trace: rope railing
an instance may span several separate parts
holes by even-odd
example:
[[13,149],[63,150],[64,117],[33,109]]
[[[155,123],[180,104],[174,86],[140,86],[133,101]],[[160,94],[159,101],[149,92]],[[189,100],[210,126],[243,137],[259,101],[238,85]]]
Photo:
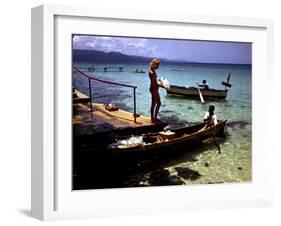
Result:
[[136,90],[137,86],[134,86],[126,84],[114,82],[104,80],[90,76],[78,69],[77,67],[73,66],[74,69],[82,75],[88,78],[89,93],[90,101],[90,105],[91,111],[93,111],[92,104],[92,91],[91,80],[93,80],[104,83],[115,85],[131,88],[133,89],[133,93],[134,111],[134,115],[133,113],[134,119],[135,124],[136,122],[136,116],[137,118],[136,109]]

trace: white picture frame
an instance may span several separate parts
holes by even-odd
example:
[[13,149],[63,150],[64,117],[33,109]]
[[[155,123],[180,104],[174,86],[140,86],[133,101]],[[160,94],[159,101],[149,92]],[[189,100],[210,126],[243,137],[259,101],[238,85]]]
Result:
[[[269,94],[273,92],[265,85],[273,81],[272,65],[273,57],[273,24],[271,20],[249,18],[174,14],[164,12],[160,15],[153,12],[124,11],[107,10],[78,7],[50,5],[44,5],[32,9],[32,187],[31,214],[35,217],[42,220],[52,220],[70,218],[76,218],[165,212],[217,208],[249,207],[271,205],[273,201],[273,178],[268,177],[271,170],[273,161],[272,157],[273,151],[269,147],[269,138],[260,139],[267,129],[267,123],[270,118],[269,108],[261,106],[261,102],[270,106],[271,102],[266,100],[262,93],[257,92],[258,88],[263,85]],[[114,29],[114,23],[121,23],[117,26],[137,25],[143,28],[151,26],[168,26],[176,31],[169,37],[211,40],[242,41],[249,41],[257,44],[253,48],[253,150],[253,183],[243,184],[201,185],[185,187],[181,186],[176,186],[145,188],[109,189],[78,192],[71,191],[70,183],[71,179],[69,170],[71,166],[69,159],[71,144],[69,137],[65,139],[57,132],[63,124],[67,126],[65,135],[70,134],[71,122],[63,119],[62,115],[69,115],[70,108],[66,109],[70,96],[64,95],[71,87],[67,76],[71,77],[71,67],[67,64],[58,67],[61,52],[71,60],[70,47],[60,47],[61,40],[73,32],[87,34],[87,25],[80,26],[82,24],[93,23],[97,25],[104,22],[109,23],[104,26],[99,26],[99,33],[104,35],[121,34],[118,30]],[[124,34],[130,36],[144,36],[148,34],[143,30],[130,29]],[[188,37],[178,31],[179,26],[184,30],[187,26],[192,27],[196,30]],[[220,36],[205,29],[217,29],[221,32]],[[166,29],[158,29],[159,37],[163,36]],[[232,29],[242,32],[234,33]],[[57,105],[66,102],[62,107]],[[112,27],[112,31],[104,30]],[[262,118],[267,120],[256,120]],[[89,30],[89,35],[93,32]]]

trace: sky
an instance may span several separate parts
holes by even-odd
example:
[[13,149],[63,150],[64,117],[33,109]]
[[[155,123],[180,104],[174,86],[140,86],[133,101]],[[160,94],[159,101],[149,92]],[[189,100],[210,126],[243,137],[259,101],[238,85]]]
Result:
[[206,41],[159,39],[145,38],[112,37],[104,36],[97,36],[75,35],[73,37],[73,48],[75,49],[96,50],[106,52],[119,52],[123,54],[156,58],[184,61],[206,63],[220,63],[243,64],[251,64],[252,60],[252,47],[251,43],[223,42]]

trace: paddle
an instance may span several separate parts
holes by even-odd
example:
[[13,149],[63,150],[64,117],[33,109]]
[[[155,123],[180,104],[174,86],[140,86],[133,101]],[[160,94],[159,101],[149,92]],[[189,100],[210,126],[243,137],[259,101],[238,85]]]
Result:
[[[218,153],[221,154],[221,150],[219,145],[216,140],[216,136],[215,138],[217,125],[218,124],[214,125],[213,124],[214,130],[212,136],[213,134],[213,141],[218,150]],[[206,125],[208,125],[208,123],[212,123],[212,119],[213,115],[210,115],[210,112],[209,115],[208,120]]]
[[204,103],[203,95],[202,94],[199,87],[197,87],[198,89],[200,99],[202,104]]
[[215,126],[213,135],[213,139],[214,143],[218,150],[218,153],[221,154],[221,149],[215,138],[216,130],[216,126]]

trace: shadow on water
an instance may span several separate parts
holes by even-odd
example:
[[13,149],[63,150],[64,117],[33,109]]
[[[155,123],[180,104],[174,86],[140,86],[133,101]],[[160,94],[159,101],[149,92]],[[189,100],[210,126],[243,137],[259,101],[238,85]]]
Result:
[[246,121],[239,120],[237,121],[228,121],[226,125],[228,126],[226,127],[229,127],[233,129],[236,129],[238,127],[239,129],[243,129],[248,125],[250,125],[250,123]]
[[163,112],[159,112],[159,116],[161,120],[162,121],[168,124],[169,125],[171,125],[166,129],[173,129],[185,126],[189,123],[188,122],[187,120],[183,120],[181,119],[177,116],[173,114],[173,115],[168,116],[164,113],[168,113],[166,112],[170,110],[164,110]]
[[[83,147],[76,148],[74,152],[73,167],[73,190],[88,189],[114,188],[131,187],[154,186],[177,185],[185,184],[183,179],[188,180],[197,180],[201,175],[196,171],[192,170],[187,167],[175,167],[176,175],[171,175],[169,171],[166,168],[180,164],[184,162],[193,162],[198,161],[197,158],[198,154],[215,148],[214,144],[209,141],[202,144],[195,148],[184,150],[175,150],[171,153],[165,153],[143,159],[123,158],[124,156],[119,158],[104,154],[104,150],[97,151],[85,146]],[[224,141],[219,139],[218,143],[222,143]]]
[[[126,187],[152,186],[169,185],[177,185],[184,184],[184,180],[195,180],[200,177],[199,173],[188,168],[174,168],[178,175],[171,175],[169,171],[164,168],[172,167],[185,162],[196,162],[198,154],[210,150],[216,150],[214,142],[208,141],[194,148],[183,150],[172,150],[167,154],[159,153],[148,158],[131,159],[126,156],[120,157],[114,157],[105,151],[106,147],[105,143],[112,142],[109,140],[95,139],[95,144],[85,145],[85,142],[80,142],[76,145],[74,145],[73,154],[73,190],[86,189],[117,188]],[[182,120],[176,115],[167,116],[161,115],[161,120],[173,126],[168,128],[169,129],[185,126],[190,123],[186,121]],[[245,125],[248,123],[240,121],[238,122],[231,122],[230,127]],[[216,140],[220,144],[226,140]],[[112,128],[106,128],[110,131]]]
[[169,170],[163,169],[159,169],[150,173],[148,182],[150,186],[157,186],[174,185],[183,185],[184,183],[181,179],[181,178],[177,176],[171,175],[170,174]]
[[201,176],[200,173],[199,173],[196,171],[190,169],[186,167],[176,167],[175,170],[176,170],[178,175],[183,178],[185,179],[192,180],[192,181],[197,179]]

